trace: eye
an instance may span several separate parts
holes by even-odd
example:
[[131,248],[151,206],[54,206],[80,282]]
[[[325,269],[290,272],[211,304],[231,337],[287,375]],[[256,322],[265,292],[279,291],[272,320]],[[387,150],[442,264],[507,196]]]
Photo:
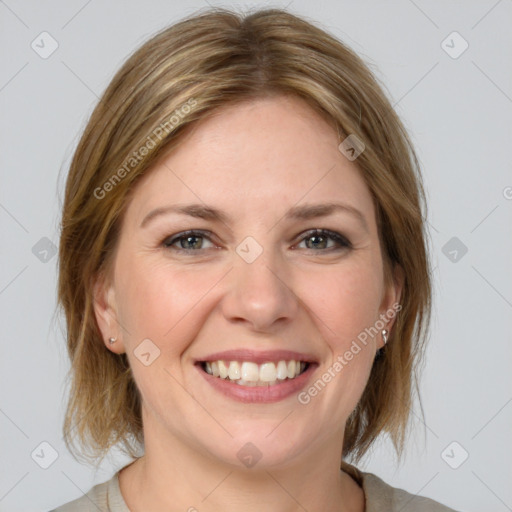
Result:
[[[211,233],[197,230],[188,230],[169,237],[163,240],[162,245],[164,248],[171,249],[177,252],[182,252],[189,253],[198,251],[203,249],[214,248],[215,246],[211,241]],[[324,229],[312,229],[305,233],[299,243],[306,243],[306,249],[317,251],[317,249],[323,250],[328,252],[350,248],[352,247],[351,243],[342,235],[336,232]],[[211,244],[210,247],[204,247],[204,241],[206,240]],[[335,242],[329,246],[329,241]]]
[[[307,232],[302,238],[300,243],[305,242],[306,244],[306,248],[315,250],[317,249],[338,250],[352,247],[350,242],[342,235],[336,232],[324,229],[314,229]],[[328,246],[329,239],[335,242],[334,246]],[[313,241],[310,243],[307,241]]]
[[[177,251],[182,252],[190,252],[206,248],[203,245],[203,241],[207,240],[211,242],[206,233],[201,231],[189,230],[167,238],[161,244],[166,248],[172,248]],[[172,247],[178,242],[179,242],[178,247]]]

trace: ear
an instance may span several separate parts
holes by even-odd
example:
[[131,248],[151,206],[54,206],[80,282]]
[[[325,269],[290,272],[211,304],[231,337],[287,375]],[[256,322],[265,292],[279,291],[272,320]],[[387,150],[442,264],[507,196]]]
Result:
[[[386,288],[379,312],[380,314],[380,319],[386,325],[382,328],[388,331],[388,339],[391,334],[397,315],[402,307],[400,304],[405,277],[405,273],[400,265],[395,264],[391,271],[391,275],[387,281]],[[380,335],[377,348],[381,348],[385,345]]]
[[[119,354],[125,352],[122,336],[122,330],[118,318],[118,310],[114,287],[102,273],[95,278],[93,286],[93,306],[96,320],[102,336],[103,341],[107,348],[113,352]],[[109,343],[110,338],[116,338],[116,343]]]

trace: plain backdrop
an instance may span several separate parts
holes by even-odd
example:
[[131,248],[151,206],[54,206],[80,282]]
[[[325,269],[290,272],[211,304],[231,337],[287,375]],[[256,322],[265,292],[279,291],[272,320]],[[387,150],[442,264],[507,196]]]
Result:
[[[387,92],[412,136],[423,167],[429,200],[429,220],[435,290],[434,315],[426,364],[421,384],[424,424],[419,403],[412,410],[414,428],[402,466],[397,465],[390,444],[384,439],[359,467],[377,474],[392,485],[435,499],[461,511],[505,512],[512,509],[512,270],[512,162],[510,154],[512,143],[512,4],[511,0],[453,1],[400,0],[383,2],[373,1],[298,0],[283,2],[215,3],[210,4],[241,8],[280,6],[316,22],[356,50],[387,87]],[[0,392],[0,511],[46,511],[81,495],[129,462],[114,451],[98,472],[75,461],[62,441],[62,425],[67,389],[64,379],[68,368],[60,316],[55,316],[56,276],[59,212],[69,161],[87,119],[102,92],[125,58],[154,32],[207,5],[206,1],[122,1],[78,0],[46,2],[7,0],[0,2],[0,95],[1,229],[0,310],[2,314]]]

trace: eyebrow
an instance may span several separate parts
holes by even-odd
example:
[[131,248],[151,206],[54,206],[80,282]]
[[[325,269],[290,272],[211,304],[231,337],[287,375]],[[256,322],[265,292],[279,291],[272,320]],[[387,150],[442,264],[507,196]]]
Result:
[[[230,224],[231,218],[227,213],[221,210],[198,203],[197,204],[171,205],[154,209],[145,216],[140,226],[142,228],[155,218],[173,213],[184,215],[211,221],[218,221],[226,224]],[[289,209],[284,216],[285,219],[298,220],[308,220],[316,218],[328,216],[338,212],[342,212],[349,213],[360,221],[363,225],[366,231],[368,231],[368,225],[364,216],[361,211],[350,205],[341,203],[331,203],[313,204],[308,204],[300,206],[295,206]]]

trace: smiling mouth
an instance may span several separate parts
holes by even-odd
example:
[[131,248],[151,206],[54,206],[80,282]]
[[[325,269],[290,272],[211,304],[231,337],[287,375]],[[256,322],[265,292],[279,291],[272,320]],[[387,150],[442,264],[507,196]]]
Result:
[[309,362],[294,360],[281,360],[277,362],[267,362],[260,364],[248,361],[228,361],[219,360],[215,361],[204,361],[199,364],[202,370],[212,376],[242,386],[252,387],[265,386],[274,386],[294,379],[306,371],[311,366]]

